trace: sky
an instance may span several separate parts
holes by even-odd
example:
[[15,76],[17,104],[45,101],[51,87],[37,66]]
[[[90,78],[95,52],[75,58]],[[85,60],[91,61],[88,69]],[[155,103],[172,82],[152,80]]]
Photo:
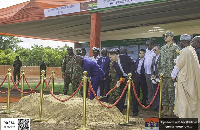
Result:
[[[24,42],[19,43],[18,45],[24,48],[29,48],[35,44],[37,45],[41,45],[45,47],[50,46],[48,47],[56,48],[58,46],[62,47],[63,46],[66,44],[70,47],[74,47],[74,43],[64,42],[55,41],[47,40],[41,40],[37,39],[25,38],[19,37],[19,39],[20,39]],[[0,9],[2,8],[6,8],[10,6],[14,5],[28,1],[31,1],[29,0],[0,0]],[[66,40],[68,40],[67,38]]]

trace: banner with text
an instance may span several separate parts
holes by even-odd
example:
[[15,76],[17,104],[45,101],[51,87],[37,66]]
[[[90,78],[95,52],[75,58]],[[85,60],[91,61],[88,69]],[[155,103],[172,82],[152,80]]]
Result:
[[154,1],[152,0],[98,0],[97,3],[98,8],[105,8],[115,6],[125,5],[130,4],[138,3],[150,1]]
[[44,12],[45,17],[54,16],[68,14],[78,12],[80,12],[80,3],[77,4],[69,5],[55,8],[45,9]]

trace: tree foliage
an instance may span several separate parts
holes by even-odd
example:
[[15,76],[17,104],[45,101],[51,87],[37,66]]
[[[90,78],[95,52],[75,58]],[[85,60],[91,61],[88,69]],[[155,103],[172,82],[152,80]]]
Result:
[[[23,66],[39,66],[43,60],[44,61],[45,61],[47,66],[52,67],[56,67],[61,66],[62,61],[65,55],[67,55],[67,50],[68,46],[66,44],[64,47],[60,47],[56,48],[46,47],[35,45],[30,48],[24,48],[20,47],[17,45],[17,41],[20,42],[20,40],[18,39],[8,37],[10,38],[10,41],[8,39],[5,43],[5,40],[3,44],[0,40],[0,47],[2,47],[0,51],[0,65],[12,65],[14,61],[16,56],[19,56],[21,61],[22,61]],[[8,45],[4,44],[7,43],[8,43]]]
[[17,45],[17,43],[22,42],[17,38],[12,36],[8,36],[0,35],[0,49],[3,50],[9,49],[14,50]]

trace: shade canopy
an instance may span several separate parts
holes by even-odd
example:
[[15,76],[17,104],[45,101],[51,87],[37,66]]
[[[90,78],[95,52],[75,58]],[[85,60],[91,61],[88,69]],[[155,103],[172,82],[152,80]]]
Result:
[[[107,10],[99,10],[101,14],[101,41],[112,40],[131,39],[140,38],[161,37],[164,32],[168,30],[173,31],[175,35],[188,34],[200,34],[200,13],[199,9],[200,1],[198,0],[169,0],[171,1],[155,2],[153,3],[127,7],[125,8],[114,8]],[[59,16],[44,18],[44,9],[56,7],[83,2],[89,0],[70,0],[64,1],[54,0],[31,0],[31,1],[20,4],[7,8],[0,10],[0,34],[5,35],[9,35],[44,39],[48,39],[64,41],[71,41],[90,42],[90,29],[91,15],[89,11]]]

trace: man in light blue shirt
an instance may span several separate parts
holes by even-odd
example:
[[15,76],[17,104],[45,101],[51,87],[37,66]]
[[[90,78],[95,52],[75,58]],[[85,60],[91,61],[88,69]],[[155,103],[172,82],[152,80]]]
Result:
[[142,104],[146,106],[147,94],[147,89],[148,91],[147,87],[146,80],[145,76],[144,63],[145,50],[143,49],[141,49],[139,55],[140,58],[136,60],[136,68],[137,70],[135,74],[133,79],[137,93],[138,97],[140,96],[140,88],[142,89],[142,93],[143,97],[142,98]]

